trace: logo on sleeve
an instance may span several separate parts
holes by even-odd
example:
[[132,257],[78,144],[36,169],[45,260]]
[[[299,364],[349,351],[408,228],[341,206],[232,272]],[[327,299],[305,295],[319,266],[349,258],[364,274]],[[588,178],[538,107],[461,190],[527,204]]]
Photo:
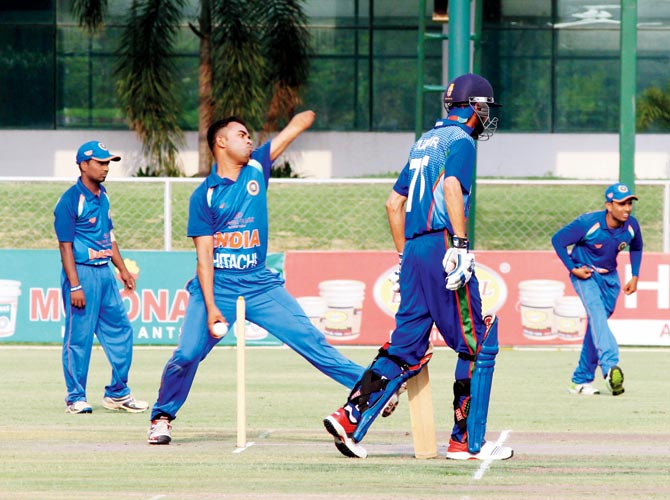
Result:
[[246,189],[247,187],[247,191],[251,196],[255,196],[258,195],[260,191],[260,187],[257,181],[256,180],[252,180],[247,183]]

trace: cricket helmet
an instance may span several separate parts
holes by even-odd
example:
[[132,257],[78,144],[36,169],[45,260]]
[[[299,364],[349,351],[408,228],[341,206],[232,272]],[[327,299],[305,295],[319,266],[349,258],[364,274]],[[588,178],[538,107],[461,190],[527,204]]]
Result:
[[444,105],[448,112],[451,107],[458,105],[466,105],[478,102],[488,104],[489,107],[500,107],[500,104],[495,103],[493,89],[487,79],[475,74],[469,73],[457,77],[450,81],[447,86],[444,95]]
[[472,73],[468,73],[457,77],[450,81],[447,86],[444,95],[444,106],[448,113],[454,108],[470,107],[477,114],[479,121],[472,135],[476,139],[485,140],[489,139],[497,129],[498,117],[490,118],[490,108],[501,107],[501,104],[495,102],[493,89],[488,80],[481,76]]

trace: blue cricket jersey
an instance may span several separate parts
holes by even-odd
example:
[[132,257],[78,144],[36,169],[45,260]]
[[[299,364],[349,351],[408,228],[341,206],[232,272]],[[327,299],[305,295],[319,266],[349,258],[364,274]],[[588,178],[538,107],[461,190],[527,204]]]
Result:
[[[558,256],[569,271],[577,267],[584,265],[613,272],[617,270],[617,254],[629,246],[632,275],[639,276],[643,245],[643,241],[638,221],[632,216],[619,228],[608,228],[606,221],[607,210],[582,214],[573,221],[555,233],[552,239],[552,243]],[[574,245],[570,254],[567,248]]]
[[446,209],[444,195],[443,182],[446,177],[455,176],[460,182],[464,198],[466,218],[469,211],[470,193],[473,181],[475,161],[475,141],[470,135],[472,129],[455,121],[443,119],[437,121],[434,128],[422,135],[410,150],[408,161],[397,180],[393,189],[399,194],[406,197],[405,238],[410,239],[425,233],[446,230],[453,235],[453,230]]
[[262,146],[253,151],[249,163],[242,168],[236,181],[218,176],[215,163],[210,174],[192,194],[190,200],[187,233],[187,237],[214,236],[214,257],[213,264],[215,269],[245,270],[264,266],[266,261],[268,236],[267,188],[269,181],[272,162],[270,158],[270,140]]
[[54,227],[59,242],[72,242],[75,264],[100,265],[106,264],[112,259],[112,246],[111,233],[113,226],[110,210],[110,202],[104,186],[100,184],[100,196],[93,194],[83,183],[80,177],[76,184],[69,188],[57,202],[54,212]]

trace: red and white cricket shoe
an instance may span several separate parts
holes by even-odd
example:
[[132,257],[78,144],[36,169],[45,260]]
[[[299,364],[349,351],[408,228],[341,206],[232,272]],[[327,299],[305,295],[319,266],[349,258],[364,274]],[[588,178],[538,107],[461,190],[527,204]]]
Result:
[[323,420],[324,427],[334,438],[335,445],[340,452],[344,455],[351,458],[367,458],[367,452],[362,446],[355,442],[351,437],[356,429],[357,424],[350,421],[349,412],[344,408],[340,408],[329,416]]
[[486,442],[482,445],[481,449],[477,454],[469,452],[467,443],[460,443],[451,439],[450,440],[446,456],[447,459],[460,460],[505,460],[511,458],[513,455],[513,449],[505,446],[496,446],[494,443]]

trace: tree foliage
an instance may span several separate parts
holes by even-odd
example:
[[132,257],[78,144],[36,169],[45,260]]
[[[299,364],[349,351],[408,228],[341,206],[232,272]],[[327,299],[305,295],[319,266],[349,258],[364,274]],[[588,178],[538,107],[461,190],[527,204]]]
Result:
[[[306,18],[301,8],[301,0],[199,0],[200,12],[198,26],[190,25],[193,32],[200,38],[199,113],[202,118],[199,122],[199,172],[204,175],[208,173],[209,167],[204,138],[210,117],[235,114],[245,119],[252,129],[268,133],[279,129],[293,114],[299,103],[299,89],[308,81],[309,41]],[[179,175],[181,171],[177,153],[185,140],[178,122],[181,107],[174,83],[179,76],[179,71],[174,62],[176,39],[185,14],[186,0],[132,0],[117,55],[116,73],[118,77],[117,92],[131,127],[138,135],[150,164],[142,171],[143,175]],[[92,35],[103,26],[108,0],[73,0],[72,10],[81,27]]]
[[661,132],[666,132],[670,131],[670,81],[667,82],[665,91],[658,87],[650,87],[644,90],[637,103],[637,128],[640,130],[653,130]]
[[149,0],[141,2],[133,2],[127,18],[122,37],[124,44],[119,48],[116,71],[118,77],[117,92],[131,128],[137,133],[143,145],[143,153],[152,160],[153,172],[158,175],[176,176],[180,174],[178,157],[179,147],[184,144],[182,132],[178,124],[179,105],[173,84],[176,71],[172,51],[184,2],[183,0]]
[[72,7],[72,11],[73,15],[81,27],[90,34],[97,32],[102,26],[104,21],[104,17],[107,11],[107,0],[73,0]]
[[245,120],[251,128],[257,129],[262,125],[267,93],[262,84],[263,77],[267,72],[267,62],[262,50],[261,40],[263,35],[253,21],[258,18],[262,10],[263,2],[240,0],[217,1],[213,11],[212,21],[213,27],[212,39],[213,65],[213,92],[215,115],[235,115]]

